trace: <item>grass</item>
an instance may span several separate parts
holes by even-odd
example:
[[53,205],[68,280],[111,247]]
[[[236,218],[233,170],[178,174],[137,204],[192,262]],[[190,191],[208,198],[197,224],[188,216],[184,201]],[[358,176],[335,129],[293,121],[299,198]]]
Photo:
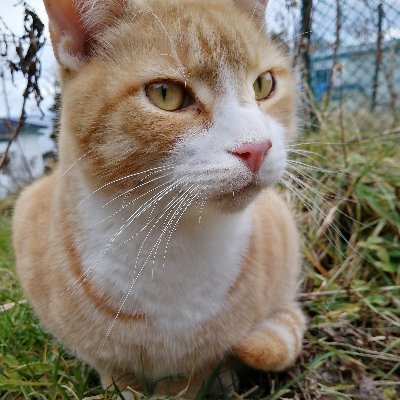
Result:
[[[290,172],[302,178],[291,180],[291,196],[296,204],[299,223],[304,236],[305,273],[301,298],[310,320],[302,354],[295,366],[285,372],[264,374],[248,370],[240,372],[240,384],[232,398],[273,400],[284,399],[325,399],[395,400],[400,398],[400,154],[400,132],[396,131],[374,134],[339,131],[334,124],[325,123],[324,128],[316,132],[306,132],[291,147],[296,153]],[[25,303],[16,278],[10,238],[11,207],[5,203],[0,208],[0,304],[7,305],[8,310],[0,309],[0,399],[113,399],[115,394],[102,392],[96,373],[72,357],[58,344],[42,331],[29,306]],[[203,390],[198,399],[209,398]],[[220,399],[229,398],[221,394]]]

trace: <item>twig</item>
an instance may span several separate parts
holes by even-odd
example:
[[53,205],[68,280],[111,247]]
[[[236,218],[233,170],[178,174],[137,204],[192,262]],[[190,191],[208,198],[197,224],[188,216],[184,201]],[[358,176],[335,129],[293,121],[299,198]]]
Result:
[[[3,44],[0,56],[3,62],[8,65],[12,79],[14,79],[14,74],[21,73],[24,77],[26,81],[26,86],[23,95],[23,101],[18,122],[11,135],[6,147],[5,151],[0,160],[0,170],[4,168],[8,163],[10,149],[20,133],[26,121],[26,104],[31,95],[34,95],[35,99],[40,111],[40,105],[42,98],[38,84],[39,79],[41,75],[41,63],[38,54],[40,50],[45,44],[44,31],[44,26],[36,13],[24,2],[20,2],[24,7],[24,33],[21,37],[17,37],[9,28],[0,16],[0,34],[2,37],[0,44]],[[10,36],[14,49],[10,56],[10,49],[7,37]],[[25,164],[32,179],[32,175],[28,163]],[[4,72],[1,77],[4,79]]]
[[299,299],[311,299],[321,297],[337,295],[348,295],[352,294],[365,292],[369,291],[375,291],[381,293],[384,292],[388,292],[396,290],[400,290],[400,286],[390,286],[378,288],[374,290],[374,288],[368,287],[354,288],[348,289],[334,290],[321,292],[303,293],[299,295]]

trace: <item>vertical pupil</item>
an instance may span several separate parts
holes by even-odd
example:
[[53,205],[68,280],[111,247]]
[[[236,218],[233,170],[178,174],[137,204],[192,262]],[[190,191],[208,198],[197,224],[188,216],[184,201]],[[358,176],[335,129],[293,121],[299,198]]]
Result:
[[263,78],[259,77],[257,79],[258,88],[261,93],[262,90],[262,79]]
[[164,101],[166,100],[167,94],[167,85],[163,84],[161,87],[161,93]]

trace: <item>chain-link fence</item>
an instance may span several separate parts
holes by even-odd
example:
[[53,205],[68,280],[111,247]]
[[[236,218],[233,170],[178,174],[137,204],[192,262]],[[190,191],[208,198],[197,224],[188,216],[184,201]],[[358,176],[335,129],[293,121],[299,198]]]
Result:
[[293,51],[299,74],[302,78],[304,92],[316,109],[310,112],[309,119],[313,122],[315,112],[339,118],[351,129],[359,130],[370,129],[390,129],[400,124],[400,0],[304,0],[294,1],[270,0],[268,20],[269,30],[282,38]]

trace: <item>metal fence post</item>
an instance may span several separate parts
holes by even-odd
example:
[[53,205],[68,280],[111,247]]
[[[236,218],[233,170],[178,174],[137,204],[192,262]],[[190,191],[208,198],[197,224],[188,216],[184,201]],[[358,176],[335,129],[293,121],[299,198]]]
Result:
[[381,67],[382,59],[382,48],[383,34],[382,29],[384,13],[382,1],[378,6],[378,30],[376,50],[376,60],[375,71],[373,81],[373,86],[371,104],[371,111],[375,110],[377,103],[377,95],[379,84],[379,75]]
[[[307,93],[312,97],[313,93],[311,67],[310,47],[311,45],[312,17],[313,0],[302,0],[301,13],[301,26],[300,45],[299,52],[301,63],[301,71],[302,83],[304,86]],[[316,116],[311,106],[310,109],[309,116],[311,125],[314,125],[317,120]]]
[[303,81],[309,84],[311,89],[311,70],[310,47],[312,20],[311,15],[313,0],[302,0],[301,17],[301,49],[302,69]]

